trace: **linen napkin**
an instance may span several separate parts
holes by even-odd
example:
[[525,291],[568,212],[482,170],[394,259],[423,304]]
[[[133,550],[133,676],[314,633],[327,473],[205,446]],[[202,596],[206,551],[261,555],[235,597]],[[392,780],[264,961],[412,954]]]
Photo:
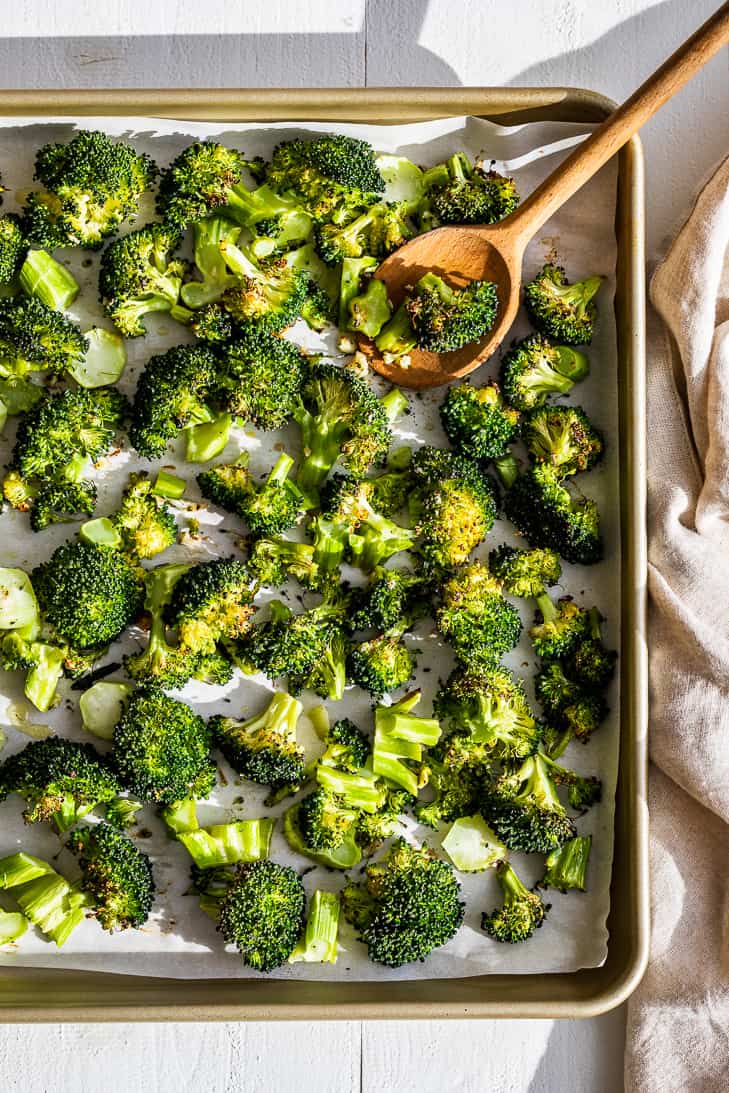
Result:
[[626,1089],[638,1093],[725,1093],[729,1088],[729,159],[713,175],[652,281],[650,295],[656,314],[650,316],[648,382],[649,451],[648,516],[649,533],[650,776],[652,935],[649,969],[629,1004],[625,1069]]

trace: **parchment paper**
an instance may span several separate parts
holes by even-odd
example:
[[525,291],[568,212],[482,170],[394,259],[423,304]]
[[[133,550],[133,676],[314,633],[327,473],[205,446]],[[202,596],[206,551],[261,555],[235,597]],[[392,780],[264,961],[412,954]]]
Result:
[[[618,743],[617,683],[609,698],[613,712],[587,747],[572,743],[562,762],[603,778],[603,801],[577,822],[579,833],[594,835],[587,894],[549,892],[552,908],[543,927],[524,945],[503,947],[479,931],[480,914],[501,902],[494,872],[461,876],[468,915],[457,937],[422,963],[395,971],[373,965],[346,923],[341,930],[342,951],[336,966],[295,964],[272,974],[283,977],[330,980],[407,979],[458,977],[489,973],[565,972],[601,964],[605,960]],[[555,252],[573,280],[598,272],[607,279],[599,294],[600,318],[590,354],[591,376],[572,393],[609,438],[605,461],[577,484],[601,504],[606,561],[593,567],[565,567],[560,588],[586,607],[596,603],[607,617],[606,641],[617,649],[619,636],[619,559],[616,352],[612,305],[616,251],[613,229],[616,173],[610,165],[561,210],[530,246],[524,268],[527,278]],[[84,921],[60,951],[30,929],[17,945],[1,951],[0,960],[9,965],[80,969],[179,978],[255,976],[234,952],[226,951],[212,921],[200,911],[194,896],[186,894],[190,860],[182,847],[169,839],[151,809],[140,814],[141,845],[152,857],[159,892],[152,917],[143,929],[108,935],[92,920]],[[496,167],[516,176],[524,197],[590,129],[572,124],[543,124],[504,129],[471,117],[403,126],[339,126],[338,130],[369,140],[378,151],[405,154],[425,167],[460,149],[496,160]],[[163,165],[193,139],[212,138],[265,157],[279,140],[331,126],[290,124],[228,126],[147,119],[78,119],[78,128],[102,128],[113,136],[125,136]],[[156,464],[145,463],[126,451],[104,461],[97,473],[100,492],[97,515],[113,511],[130,469],[163,465],[189,480],[186,495],[193,504],[178,506],[179,525],[185,529],[191,516],[201,521],[203,538],[168,550],[156,563],[232,553],[242,528],[234,518],[201,507],[194,477],[201,467],[185,463],[179,446]],[[30,188],[35,149],[49,140],[68,140],[75,128],[66,121],[36,123],[22,118],[0,127],[0,169],[7,188],[5,209],[14,209],[13,192]],[[264,705],[271,687],[263,677],[238,675],[225,689],[189,684],[181,694],[206,717],[218,712],[248,717]],[[31,567],[43,560],[75,530],[63,524],[33,536],[25,518],[9,511],[0,518],[0,565]],[[263,815],[264,789],[240,782],[224,763],[219,764],[225,784],[199,809],[202,824]],[[15,796],[0,806],[0,856],[19,848],[48,859],[59,854],[58,838],[44,825],[23,826],[21,801]],[[129,363],[120,386],[130,394],[146,358],[175,344],[192,340],[177,323],[154,314],[145,319],[150,335],[128,343]],[[429,715],[432,695],[452,667],[452,657],[425,622],[414,639],[422,652],[416,679],[425,693],[418,712]],[[410,396],[412,411],[396,429],[397,442],[445,444],[436,410],[443,391]],[[107,324],[96,303],[98,255],[67,251],[64,256],[83,288],[73,312],[85,328]],[[237,429],[221,458],[233,457],[242,445],[250,451],[253,472],[268,470],[275,458],[273,447],[281,441],[296,456],[298,440],[296,428],[275,435]],[[61,683],[62,703],[50,713],[34,717],[63,735],[84,739],[77,707],[79,694]],[[22,677],[2,672],[0,718],[8,738],[4,757],[26,745],[28,739],[8,724],[7,704],[22,697]],[[329,704],[332,716],[351,716],[368,731],[372,725],[371,701],[365,693],[352,687],[340,704]],[[289,335],[295,340],[339,358],[334,332],[320,338],[299,324]],[[527,637],[505,662],[530,685],[535,662]],[[304,874],[306,889],[342,887],[344,875],[316,867]],[[304,872],[307,862],[290,853],[278,828],[272,842],[271,856]],[[515,869],[532,884],[541,876],[542,858],[514,854]],[[481,555],[503,541],[517,542],[508,526],[497,522]],[[439,847],[442,834],[407,824],[410,833]],[[498,358],[484,365],[473,379],[482,383],[498,374]],[[64,849],[57,860],[59,869],[73,878],[76,862]],[[134,635],[112,648],[109,660],[115,662],[136,643]],[[4,464],[13,442],[14,426],[9,423],[0,452]],[[313,733],[302,717],[302,736],[314,747]],[[513,333],[521,337],[529,328],[522,315]],[[532,610],[516,601],[528,628]],[[137,227],[153,214],[151,201],[138,220]],[[307,709],[320,700],[304,695]]]

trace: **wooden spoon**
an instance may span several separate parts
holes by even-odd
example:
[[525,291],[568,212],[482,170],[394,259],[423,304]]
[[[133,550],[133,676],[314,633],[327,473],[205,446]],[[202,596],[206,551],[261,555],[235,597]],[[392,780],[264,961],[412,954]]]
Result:
[[427,271],[434,271],[456,288],[478,278],[494,282],[497,286],[499,305],[497,321],[488,336],[455,352],[437,354],[414,350],[409,356],[409,365],[405,368],[397,361],[386,364],[372,342],[362,337],[359,344],[376,370],[400,386],[420,389],[441,385],[471,372],[497,349],[508,333],[519,307],[523,254],[528,243],[554,212],[588,181],[701,67],[729,41],[729,5],[728,1],[651,76],[640,88],[584,141],[511,215],[495,225],[463,225],[443,227],[418,236],[389,256],[374,274],[386,283],[390,300],[396,309],[402,301],[406,287],[414,285]]

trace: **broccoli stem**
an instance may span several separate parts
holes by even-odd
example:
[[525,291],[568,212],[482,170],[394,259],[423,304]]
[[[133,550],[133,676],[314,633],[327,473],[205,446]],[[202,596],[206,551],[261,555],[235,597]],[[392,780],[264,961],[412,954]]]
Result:
[[177,500],[183,497],[186,486],[185,480],[176,476],[170,474],[164,470],[160,470],[152,488],[152,493],[156,496],[163,498],[173,499]]
[[339,327],[343,330],[347,328],[350,318],[349,304],[359,293],[363,274],[376,268],[379,262],[374,257],[366,256],[359,258],[344,258],[342,264],[339,297]]
[[63,650],[57,647],[41,643],[37,643],[32,646],[35,660],[35,665],[28,671],[24,686],[24,694],[40,712],[47,712],[53,704],[55,698],[57,686],[63,672],[65,654]]
[[601,640],[601,629],[602,617],[599,611],[595,606],[589,610],[588,615],[590,636],[596,640]]
[[0,571],[0,630],[14,630],[29,626],[37,627],[40,616],[38,603],[28,575],[22,569],[2,567]]
[[121,545],[122,539],[114,523],[108,517],[101,517],[84,522],[79,529],[79,537],[85,542],[101,547],[106,547],[117,550]]
[[70,271],[44,250],[30,250],[21,268],[19,276],[22,289],[28,294],[36,297],[49,307],[62,311],[68,308],[78,294],[79,286]]
[[169,833],[175,837],[199,830],[199,824],[197,814],[197,802],[195,798],[189,797],[165,806],[160,810],[160,816]]
[[416,345],[416,338],[405,303],[402,302],[390,320],[383,328],[375,340],[376,346],[386,361],[396,360],[410,352]]
[[559,357],[557,372],[564,380],[564,385],[557,388],[561,393],[567,393],[575,383],[584,379],[589,374],[589,360],[585,354],[569,346],[556,346],[555,350]]
[[301,962],[312,963],[336,963],[338,952],[338,935],[340,912],[340,900],[338,894],[317,890],[312,895],[305,932],[299,943],[289,957],[289,963]]
[[505,489],[510,489],[518,477],[518,465],[515,457],[511,453],[507,453],[494,460],[494,467],[501,483]]
[[22,914],[14,912],[8,912],[0,909],[0,945],[5,945],[14,942],[26,932],[28,924],[28,920]]
[[348,807],[355,808],[368,813],[373,813],[383,806],[384,799],[383,789],[378,785],[376,777],[368,771],[363,770],[357,773],[342,771],[327,765],[319,764],[316,769],[316,779],[319,785],[340,797]]
[[563,892],[573,889],[584,891],[587,865],[590,856],[592,836],[577,836],[551,852],[547,857],[545,863],[545,872],[541,885],[558,889]]
[[266,858],[268,854],[272,832],[276,821],[269,818],[239,821],[181,832],[176,837],[183,844],[198,868],[210,868],[242,862],[250,862]]
[[546,590],[536,597],[537,606],[542,615],[544,622],[547,623],[555,619],[559,613],[557,608],[554,604]]
[[397,388],[393,388],[390,392],[381,399],[381,404],[387,415],[389,424],[393,424],[396,419],[408,410],[409,404],[407,397]]
[[184,430],[186,435],[186,452],[185,457],[187,462],[205,463],[210,461],[219,455],[227,445],[232,424],[231,414],[223,413],[208,422],[189,427]]

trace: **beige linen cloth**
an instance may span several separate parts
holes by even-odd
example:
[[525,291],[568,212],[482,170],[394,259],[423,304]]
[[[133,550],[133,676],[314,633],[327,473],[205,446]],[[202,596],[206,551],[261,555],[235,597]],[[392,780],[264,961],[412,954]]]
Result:
[[650,298],[659,317],[651,315],[648,382],[650,659],[650,781],[652,928],[651,957],[647,972],[629,1005],[625,1088],[636,1093],[727,1093],[729,1089],[729,159],[706,185],[693,211],[652,280]]

